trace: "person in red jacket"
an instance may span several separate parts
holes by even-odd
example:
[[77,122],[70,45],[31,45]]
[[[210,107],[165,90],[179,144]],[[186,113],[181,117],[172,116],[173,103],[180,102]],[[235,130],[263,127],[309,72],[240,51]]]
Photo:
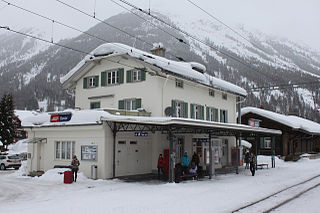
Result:
[[165,162],[164,157],[163,159],[162,154],[160,154],[158,160],[157,169],[158,167],[158,179],[160,179],[160,173],[161,171],[164,176],[164,173]]

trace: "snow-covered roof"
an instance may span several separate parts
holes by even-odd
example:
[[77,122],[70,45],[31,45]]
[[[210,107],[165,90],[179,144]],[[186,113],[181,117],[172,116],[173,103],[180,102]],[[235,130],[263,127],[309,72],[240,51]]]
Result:
[[107,43],[98,47],[94,50],[81,61],[71,70],[64,76],[60,80],[62,84],[63,84],[69,80],[79,71],[84,67],[91,61],[92,61],[96,58],[97,59],[109,58],[117,55],[121,55],[125,54],[142,61],[153,66],[155,66],[164,70],[191,80],[214,88],[244,96],[248,95],[247,94],[246,90],[231,83],[218,78],[212,76],[206,73],[206,69],[204,65],[196,62],[180,62],[167,59],[163,57],[157,56],[120,43]]
[[245,147],[250,149],[252,146],[253,145],[249,142],[245,140],[241,139],[241,145]]
[[249,113],[253,113],[269,119],[287,126],[292,128],[293,129],[298,129],[308,132],[312,134],[320,134],[320,124],[307,119],[292,115],[286,115],[277,113],[267,110],[254,107],[246,107],[241,109],[242,116]]
[[14,110],[14,113],[20,120],[21,121],[28,117],[35,115],[39,114],[38,113],[34,111],[24,110]]
[[[104,121],[132,123],[136,123],[148,125],[182,125],[204,127],[211,128],[215,128],[235,130],[249,131],[272,134],[281,134],[281,131],[277,130],[262,128],[256,128],[246,125],[230,123],[224,123],[201,120],[183,118],[167,117],[162,117],[128,116],[114,115],[109,113],[102,110],[73,110],[69,109],[61,112],[47,113],[43,113],[24,119],[21,126],[28,128],[29,127],[39,127],[62,126],[87,125],[96,124],[100,124]],[[64,115],[68,114],[72,114],[70,121],[58,122],[50,122],[51,115],[58,115],[56,114]]]

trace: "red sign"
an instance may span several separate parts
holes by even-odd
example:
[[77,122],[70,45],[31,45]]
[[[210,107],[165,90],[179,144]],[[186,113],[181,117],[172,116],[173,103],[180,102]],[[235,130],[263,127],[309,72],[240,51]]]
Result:
[[51,115],[50,122],[59,122],[60,120],[60,115]]

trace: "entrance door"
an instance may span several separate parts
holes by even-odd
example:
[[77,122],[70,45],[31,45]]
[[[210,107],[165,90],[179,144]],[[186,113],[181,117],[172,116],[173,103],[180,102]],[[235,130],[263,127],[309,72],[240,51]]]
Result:
[[127,166],[128,168],[127,161],[127,141],[123,140],[119,141],[118,141],[116,145],[117,145],[116,150],[116,176],[122,176],[127,175]]
[[222,145],[222,155],[221,160],[222,166],[227,166],[228,164],[228,139],[224,139]]

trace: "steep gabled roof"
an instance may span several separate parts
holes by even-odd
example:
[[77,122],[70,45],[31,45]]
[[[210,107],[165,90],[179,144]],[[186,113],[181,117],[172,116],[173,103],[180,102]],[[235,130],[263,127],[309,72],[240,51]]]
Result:
[[106,43],[93,50],[91,54],[87,56],[81,61],[71,70],[67,74],[61,78],[61,82],[64,87],[69,87],[68,84],[78,73],[85,70],[89,70],[88,66],[95,66],[91,64],[94,60],[98,60],[109,59],[117,56],[126,55],[136,59],[142,63],[150,64],[148,65],[159,68],[164,72],[171,73],[180,76],[184,78],[210,87],[243,96],[247,96],[247,92],[243,89],[231,83],[207,74],[205,66],[196,62],[180,62],[167,59],[163,57],[157,56],[120,43]]
[[282,124],[286,126],[290,127],[295,130],[299,130],[310,133],[310,134],[315,135],[320,135],[320,124],[307,119],[302,118],[297,116],[280,114],[267,110],[254,107],[246,107],[241,109],[241,114],[244,115],[250,113],[252,113],[269,119]]

